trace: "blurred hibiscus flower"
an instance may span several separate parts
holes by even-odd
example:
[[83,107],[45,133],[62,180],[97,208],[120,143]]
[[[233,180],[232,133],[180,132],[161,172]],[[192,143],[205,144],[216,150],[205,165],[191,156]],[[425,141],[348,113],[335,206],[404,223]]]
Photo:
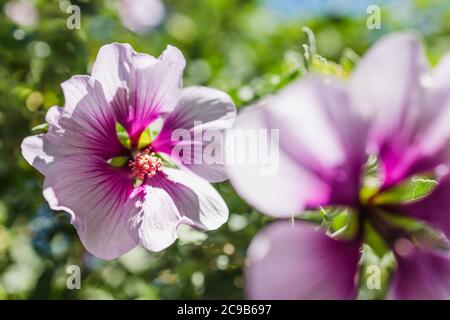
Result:
[[[315,210],[324,212],[333,207],[341,208],[350,214],[349,222],[341,233],[327,234],[312,224],[298,220],[273,223],[254,238],[248,252],[249,264],[246,275],[248,297],[260,299],[355,299],[357,291],[358,263],[370,227],[393,252],[397,266],[390,283],[387,297],[394,299],[450,299],[450,260],[448,241],[450,234],[450,178],[447,173],[450,159],[450,56],[446,56],[434,71],[430,71],[419,40],[414,33],[401,33],[388,36],[377,43],[360,62],[347,84],[335,79],[324,79],[313,76],[297,81],[255,107],[244,112],[237,120],[236,128],[278,129],[280,137],[279,152],[279,171],[273,175],[262,175],[261,166],[249,163],[229,165],[230,180],[240,194],[258,209],[274,217],[287,218],[306,210]],[[414,176],[430,177],[439,182],[435,188],[414,199],[396,199],[393,193],[407,187]],[[377,160],[377,174],[369,177],[368,163],[369,155]],[[403,219],[420,224],[421,228],[408,228]],[[379,181],[377,185],[367,183],[375,178]]]
[[118,4],[118,13],[122,23],[125,27],[134,32],[142,34],[150,32],[162,22],[165,16],[165,7],[161,0],[120,0]]

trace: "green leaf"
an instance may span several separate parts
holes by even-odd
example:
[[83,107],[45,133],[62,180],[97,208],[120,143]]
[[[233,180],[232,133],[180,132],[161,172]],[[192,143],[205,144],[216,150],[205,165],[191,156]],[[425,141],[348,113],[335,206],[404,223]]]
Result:
[[357,214],[350,210],[345,208],[340,208],[340,212],[336,215],[334,217],[328,229],[332,237],[337,237],[351,239],[355,236],[358,230],[358,219]]
[[409,181],[387,190],[384,192],[376,196],[376,204],[397,204],[418,199],[427,195],[432,191],[437,184],[435,180],[430,179],[418,178],[414,178]]
[[37,134],[40,133],[47,133],[48,131],[48,123],[44,123],[39,125],[38,125],[32,128],[32,132]]
[[[116,130],[117,136],[120,142],[124,147],[128,149],[132,149],[131,142],[131,140],[126,130],[120,123],[116,123]],[[142,149],[149,145],[152,141],[152,136],[150,132],[150,130],[144,130],[139,138],[139,139],[137,147],[138,149]]]
[[112,158],[107,161],[111,166],[118,167],[122,167],[128,162],[129,158],[126,156],[120,156]]
[[152,141],[152,138],[149,130],[144,130],[141,135],[139,139],[138,145],[138,149],[142,149],[149,145]]
[[340,65],[328,60],[320,55],[317,54],[312,57],[312,62],[310,66],[310,71],[325,75],[329,75],[336,76],[341,78],[345,78],[345,73],[341,65]]
[[389,212],[383,212],[379,211],[378,214],[383,220],[387,222],[392,226],[394,226],[403,230],[410,232],[414,232],[423,229],[424,225],[423,223],[418,220],[412,218],[404,215],[398,214],[393,214]]
[[380,257],[381,257],[385,254],[390,250],[388,246],[382,237],[374,228],[370,223],[366,222],[364,225],[364,243],[365,243],[370,246],[375,253]]
[[297,217],[300,220],[311,222],[316,224],[320,224],[323,222],[323,218],[319,210],[308,210],[303,212]]
[[298,219],[315,223],[320,224],[326,229],[329,236],[350,239],[354,237],[358,229],[358,218],[355,212],[345,207],[322,207],[318,210],[311,210],[305,211],[297,217]]
[[129,137],[128,133],[124,127],[119,123],[116,123],[116,130],[117,136],[120,142],[125,148],[130,149],[131,149],[131,141]]
[[406,216],[387,213],[382,213],[383,219],[388,222],[392,225],[396,227],[404,230],[408,232],[415,239],[420,243],[425,244],[431,247],[438,248],[445,250],[449,250],[449,245],[447,240],[443,234],[424,223],[420,221]]
[[353,69],[355,68],[358,63],[360,59],[360,58],[355,51],[350,48],[345,48],[347,49],[344,49],[343,53],[339,61],[339,63],[343,68],[344,69],[346,74],[350,74]]

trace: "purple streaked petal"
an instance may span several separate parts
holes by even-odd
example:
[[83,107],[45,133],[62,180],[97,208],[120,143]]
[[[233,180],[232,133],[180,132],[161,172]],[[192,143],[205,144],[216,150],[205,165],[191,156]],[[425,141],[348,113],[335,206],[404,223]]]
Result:
[[22,152],[25,159],[38,170],[45,175],[51,165],[57,160],[65,156],[78,154],[82,155],[93,154],[108,159],[121,153],[123,149],[117,137],[115,126],[115,116],[105,99],[100,83],[91,77],[87,76],[75,76],[61,84],[65,99],[65,108],[55,107],[49,109],[46,116],[46,120],[49,125],[47,133],[25,138],[22,144]]
[[429,100],[425,86],[426,80],[429,75],[428,65],[419,40],[415,33],[398,33],[386,37],[376,43],[363,58],[354,72],[350,82],[350,89],[353,100],[359,111],[371,121],[370,150],[379,154],[382,165],[385,185],[392,185],[409,175],[430,165],[430,159],[426,159],[426,163],[416,163],[424,158],[423,152],[418,145],[418,141],[431,123],[433,108],[429,106]]
[[107,101],[113,106],[118,120],[127,130],[133,143],[136,144],[143,130],[162,113],[171,112],[176,105],[181,95],[182,89],[182,75],[185,65],[185,61],[181,52],[176,47],[168,46],[158,59],[146,54],[138,54],[127,44],[119,44],[115,43],[101,47],[92,70],[92,76],[103,84]]
[[218,228],[227,221],[229,212],[226,204],[215,188],[207,181],[202,178],[177,169],[164,168],[163,172],[166,178],[162,179],[154,179],[154,183],[150,182],[153,186],[157,186],[164,189],[170,195],[183,218],[183,223],[206,230],[214,230]]
[[127,226],[128,217],[134,210],[128,199],[133,190],[133,182],[125,171],[110,167],[102,158],[92,155],[75,155],[56,162],[49,168],[44,184],[44,196],[53,210],[62,210],[68,212],[71,216],[71,222],[76,228],[82,243],[89,252],[102,259],[113,259],[127,252],[137,245],[135,241],[130,235]]
[[249,299],[351,299],[356,297],[356,285],[355,280],[360,253],[360,245],[359,241],[345,242],[327,237],[323,230],[303,222],[296,221],[294,226],[288,221],[274,223],[267,227],[254,238],[248,250],[249,265],[246,271],[246,288]]
[[420,151],[421,159],[418,159],[416,166],[424,171],[432,168],[443,163],[450,164],[450,145],[448,142],[450,138],[450,126],[448,125],[450,121],[450,54],[447,54],[440,62],[433,72],[425,79],[428,81],[427,96],[427,103],[421,115],[424,123],[423,129],[417,137],[417,143],[415,147]]
[[[271,160],[276,172],[272,174],[263,174],[262,170],[265,166],[260,159],[247,163],[228,158],[230,179],[237,191],[249,202],[265,213],[277,216],[288,216],[297,213],[305,207],[331,204],[340,205],[352,205],[358,202],[361,168],[366,159],[365,147],[366,137],[366,127],[354,110],[343,87],[337,81],[310,78],[293,83],[281,91],[275,96],[266,100],[263,105],[239,116],[235,126],[236,130],[260,132],[264,129],[270,137],[270,132],[278,131],[280,143],[273,146]],[[255,149],[254,144],[240,138],[232,150],[227,150],[227,154],[235,157]],[[262,139],[256,147],[264,151],[264,145],[270,145],[269,139]],[[257,151],[253,151],[253,157],[257,157]]]
[[52,139],[57,140],[63,154],[67,155],[80,154],[84,155],[89,154],[97,155],[107,160],[112,157],[122,153],[123,148],[118,139],[115,126],[116,122],[115,115],[105,99],[104,93],[101,84],[96,80],[89,76],[75,76],[61,84],[65,99],[65,104],[58,121],[58,126],[54,126],[49,129],[49,135],[54,136]]
[[177,229],[180,224],[184,224],[204,230],[213,230],[225,223],[228,217],[228,208],[218,192],[206,180],[178,169],[164,168],[162,172],[148,180],[132,202],[138,202],[139,211],[129,218],[129,231],[135,235],[136,241],[141,245],[151,251],[160,251],[171,245],[177,239]]
[[367,126],[356,111],[349,98],[343,84],[336,79],[309,78],[303,81],[299,81],[287,87],[275,98],[268,101],[268,114],[267,118],[270,125],[280,129],[280,145],[299,164],[325,182],[329,188],[329,197],[327,203],[311,203],[315,205],[335,204],[340,205],[352,205],[358,201],[361,176],[361,168],[366,160],[366,148]]
[[167,191],[159,187],[146,185],[141,188],[142,190],[136,200],[140,204],[136,205],[140,208],[136,213],[130,217],[128,224],[130,232],[134,237],[138,244],[151,251],[158,252],[170,246],[177,239],[177,229],[181,216],[172,198]]
[[[388,295],[388,299],[405,300],[446,300],[450,299],[450,257],[448,252],[444,252],[434,251],[431,249],[416,247],[410,242],[402,244],[401,249],[402,252],[396,254],[397,268],[392,278]],[[403,242],[408,240],[399,240]]]
[[[277,142],[271,145],[270,132],[250,144],[245,140],[238,140],[231,146],[227,150],[226,156],[227,172],[234,189],[250,204],[264,213],[277,217],[289,217],[300,212],[309,201],[325,202],[328,198],[328,186],[291,158],[283,148],[278,148]],[[270,131],[266,121],[266,106],[249,107],[239,114],[235,126],[235,132],[242,130],[242,136],[247,132],[258,132],[262,130]],[[256,158],[252,161],[250,152],[257,156],[257,150],[264,148],[266,146],[271,146],[274,155],[277,150],[279,155],[262,160]],[[245,157],[239,159],[240,155]]]
[[[232,127],[236,117],[236,109],[232,100],[226,93],[211,88],[201,87],[190,87],[183,90],[183,94],[175,110],[169,114],[165,120],[161,132],[151,144],[155,151],[161,151],[169,154],[178,165],[202,177],[211,182],[218,182],[226,180],[227,176],[224,167],[223,151],[225,142],[226,129]],[[189,141],[179,141],[183,136],[189,137]],[[212,154],[211,159],[206,158]],[[180,137],[175,136],[180,132]],[[206,152],[210,149],[214,152]]]

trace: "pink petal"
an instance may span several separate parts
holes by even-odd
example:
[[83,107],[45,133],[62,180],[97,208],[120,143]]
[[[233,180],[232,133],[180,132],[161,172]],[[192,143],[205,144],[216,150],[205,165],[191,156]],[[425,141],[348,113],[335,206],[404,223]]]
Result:
[[206,230],[214,230],[218,228],[227,221],[229,212],[226,204],[218,192],[212,185],[202,178],[180,170],[166,168],[162,170],[166,176],[165,179],[155,180],[154,184],[166,190],[173,200],[183,218],[183,223],[191,225]]
[[355,279],[359,257],[360,245],[358,241],[348,242],[332,239],[326,236],[323,231],[303,222],[296,221],[294,225],[286,221],[274,223],[267,227],[254,238],[248,250],[249,265],[246,271],[246,287],[249,298],[254,299],[351,299],[356,297],[356,288]]
[[52,165],[48,170],[44,184],[44,196],[53,210],[62,210],[68,212],[72,217],[71,222],[76,228],[82,243],[87,250],[97,257],[104,259],[113,259],[131,250],[137,244],[128,232],[127,223],[129,215],[135,210],[132,203],[128,202],[128,198],[133,189],[133,184],[126,172],[109,166],[104,160],[96,156],[77,155],[65,158]]
[[65,100],[65,104],[58,122],[58,126],[50,129],[48,134],[58,141],[58,145],[62,148],[61,153],[66,155],[81,154],[95,154],[107,160],[123,152],[123,148],[118,139],[115,126],[116,122],[114,114],[111,108],[106,101],[101,84],[96,80],[89,76],[75,76],[61,84],[64,94]]
[[429,249],[416,247],[411,243],[403,245],[401,255],[397,252],[397,268],[393,276],[390,286],[390,291],[388,295],[389,299],[406,300],[446,300],[450,299],[450,256],[446,253],[439,252]]
[[23,156],[28,163],[38,170],[41,174],[45,175],[50,166],[59,158],[63,156],[58,145],[58,138],[55,134],[56,130],[60,129],[58,123],[60,116],[61,118],[62,108],[54,106],[49,109],[46,115],[46,121],[49,125],[48,132],[50,133],[31,136],[24,139],[21,146]]
[[59,125],[59,120],[61,117],[63,113],[63,108],[58,106],[52,106],[47,112],[45,119],[49,126],[53,127],[56,129],[58,129]]
[[450,121],[450,54],[447,54],[440,62],[436,68],[426,79],[429,82],[427,90],[427,102],[421,115],[424,123],[423,130],[417,134],[417,144],[416,148],[420,151],[422,158],[418,162],[422,169],[428,170],[440,164],[450,162],[450,146],[448,143],[450,136],[450,126],[448,125]]
[[[245,141],[239,140],[231,147],[227,149],[227,172],[234,189],[250,204],[266,214],[283,217],[288,217],[301,211],[309,199],[322,197],[324,201],[327,196],[327,186],[297,163],[289,156],[283,148],[279,149],[278,157],[271,157],[264,161],[259,161],[256,157],[255,161],[251,161],[251,154],[246,152],[253,145],[255,157],[257,150],[271,144],[269,131],[267,135],[248,145]],[[266,111],[264,106],[247,107],[238,117],[235,126],[236,133],[243,129],[242,136],[247,132],[256,132],[260,130],[265,130],[269,127],[266,122]],[[275,142],[274,147],[279,147]],[[242,159],[237,158],[244,155]]]
[[101,47],[92,70],[92,76],[100,82],[104,89],[107,101],[113,106],[118,120],[127,130],[132,142],[136,144],[142,131],[157,117],[162,113],[171,111],[176,105],[181,95],[182,89],[182,75],[185,65],[185,61],[182,54],[177,48],[169,46],[158,59],[145,54],[138,54],[127,44],[119,44],[115,43]]
[[[350,82],[351,94],[355,104],[364,115],[372,121],[371,136],[371,151],[379,153],[384,170],[384,185],[395,184],[406,176],[430,166],[430,159],[424,159],[424,150],[420,150],[420,140],[429,126],[433,123],[432,119],[435,111],[434,106],[431,106],[426,88],[427,79],[430,75],[427,62],[418,37],[412,33],[398,33],[384,38],[375,44],[363,58],[354,73]],[[417,163],[423,159],[424,163]]]
[[279,96],[268,103],[269,109],[268,121],[280,128],[280,138],[281,146],[299,163],[305,168],[314,173],[330,186],[330,201],[336,204],[353,204],[359,199],[359,188],[361,169],[366,160],[366,144],[367,128],[366,123],[359,117],[346,92],[346,88],[337,80],[331,79],[310,79],[297,82],[280,92]]
[[271,143],[266,139],[260,139],[257,145],[241,139],[226,153],[235,158],[248,153],[247,161],[227,160],[230,179],[237,191],[251,204],[265,213],[277,216],[289,216],[297,213],[305,207],[330,204],[345,205],[353,205],[358,199],[361,168],[366,158],[365,149],[366,127],[353,109],[344,89],[337,83],[333,81],[326,82],[320,79],[310,79],[299,81],[290,85],[262,104],[266,105],[243,113],[239,116],[235,126],[235,131],[244,130],[243,135],[252,131],[258,133],[267,133],[266,138],[274,130],[279,132],[279,145],[275,142],[270,160],[274,170],[269,174],[262,169],[269,167],[257,152]]
[[57,160],[69,155],[81,154],[83,155],[94,154],[103,158],[108,159],[121,153],[123,149],[117,137],[115,126],[115,116],[106,101],[100,83],[89,76],[75,76],[61,84],[65,99],[65,108],[57,107],[50,108],[46,116],[46,120],[49,126],[48,133],[25,138],[22,144],[22,152],[25,159],[38,170],[45,175],[51,165]]
[[139,244],[150,251],[158,252],[168,247],[176,240],[177,236],[176,230],[181,216],[171,196],[163,188],[148,186],[143,186],[143,190],[138,200],[140,201],[139,206],[139,211],[129,219],[129,229]]
[[228,208],[218,192],[206,181],[196,176],[177,169],[164,168],[163,172],[148,180],[134,201],[138,201],[141,209],[129,219],[130,230],[135,236],[140,245],[152,251],[160,251],[171,245],[177,238],[176,228],[181,224],[185,224],[205,230],[212,230],[216,229],[226,222],[228,217]]
[[[190,87],[183,90],[183,94],[175,110],[168,115],[160,133],[152,144],[154,150],[168,153],[179,166],[187,169],[211,182],[223,181],[227,179],[224,167],[223,151],[225,142],[225,129],[232,127],[236,116],[236,109],[232,100],[226,93],[214,89],[203,87]],[[189,138],[189,140],[181,141],[181,137]]]

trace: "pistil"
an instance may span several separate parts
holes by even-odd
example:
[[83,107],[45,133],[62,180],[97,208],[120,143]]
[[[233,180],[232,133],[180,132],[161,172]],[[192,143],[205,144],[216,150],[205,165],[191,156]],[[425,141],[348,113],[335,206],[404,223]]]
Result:
[[151,178],[157,174],[157,172],[161,170],[163,164],[160,158],[157,157],[155,153],[150,150],[150,147],[144,150],[137,153],[134,158],[134,161],[132,160],[129,161],[129,167],[131,168],[132,174],[136,179],[143,181],[146,177]]

